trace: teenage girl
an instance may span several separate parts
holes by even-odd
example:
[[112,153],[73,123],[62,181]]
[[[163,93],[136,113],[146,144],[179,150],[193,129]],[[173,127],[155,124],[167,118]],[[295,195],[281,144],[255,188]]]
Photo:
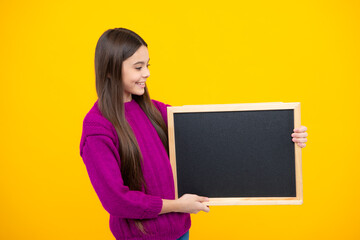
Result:
[[[191,194],[186,194],[175,201],[174,182],[168,152],[167,119],[167,104],[151,99],[145,82],[149,76],[149,55],[146,42],[137,34],[127,29],[117,28],[105,31],[98,41],[95,52],[95,62],[96,88],[98,99],[85,117],[83,123],[83,129],[80,146],[80,152],[86,167],[91,182],[103,206],[110,214],[110,229],[116,239],[133,239],[166,240],[189,239],[189,229],[191,225],[190,213],[196,213],[200,211],[209,212],[209,208],[203,203],[209,200],[205,197]],[[300,147],[304,147],[307,140],[306,126],[294,130],[293,139]]]

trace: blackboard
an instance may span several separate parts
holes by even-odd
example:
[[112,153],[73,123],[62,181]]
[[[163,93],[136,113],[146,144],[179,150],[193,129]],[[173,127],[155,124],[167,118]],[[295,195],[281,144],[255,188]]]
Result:
[[169,143],[171,161],[175,183],[176,197],[179,197],[186,193],[191,193],[211,198],[208,205],[268,204],[302,204],[301,155],[301,149],[290,140],[293,129],[300,126],[300,103],[258,103],[256,104],[233,104],[168,107]]

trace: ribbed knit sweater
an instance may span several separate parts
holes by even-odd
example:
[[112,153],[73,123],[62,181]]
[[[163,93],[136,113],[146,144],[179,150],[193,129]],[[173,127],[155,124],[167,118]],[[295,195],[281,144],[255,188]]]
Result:
[[[120,169],[121,165],[119,153],[119,140],[115,128],[101,113],[96,102],[84,118],[82,135],[80,145],[80,154],[86,167],[92,185],[104,208],[110,215],[110,229],[116,239],[174,240],[178,238],[188,231],[191,224],[190,215],[185,213],[175,213],[159,214],[162,208],[162,199],[175,199],[173,175],[168,155],[154,127],[135,99],[125,103],[125,116],[135,134],[143,159],[142,169],[148,192],[136,191],[131,191],[123,182]],[[151,100],[160,112],[167,125],[167,105],[158,101]],[[148,234],[144,235],[136,228],[135,224],[131,223],[131,219],[141,219]],[[130,224],[125,220],[130,218]]]

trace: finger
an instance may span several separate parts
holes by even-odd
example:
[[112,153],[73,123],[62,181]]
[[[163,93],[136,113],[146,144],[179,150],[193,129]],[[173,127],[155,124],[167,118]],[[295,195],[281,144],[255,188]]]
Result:
[[303,142],[307,142],[307,138],[293,138],[292,141],[298,143]]
[[208,202],[209,200],[209,198],[202,196],[198,196],[197,201],[202,202]]
[[293,130],[293,131],[297,133],[303,132],[307,131],[307,127],[306,126],[302,126],[300,127]]
[[292,133],[291,136],[295,138],[303,138],[308,136],[308,133],[306,132],[304,133]]
[[292,138],[292,141],[298,143],[303,143],[307,142],[307,138]]
[[297,143],[297,145],[301,148],[303,148],[307,145],[304,143]]

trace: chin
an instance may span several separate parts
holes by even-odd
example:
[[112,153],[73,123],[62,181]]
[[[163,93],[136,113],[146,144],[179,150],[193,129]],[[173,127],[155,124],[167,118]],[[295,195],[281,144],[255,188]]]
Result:
[[140,96],[144,95],[145,91],[140,92],[132,93],[134,95]]

